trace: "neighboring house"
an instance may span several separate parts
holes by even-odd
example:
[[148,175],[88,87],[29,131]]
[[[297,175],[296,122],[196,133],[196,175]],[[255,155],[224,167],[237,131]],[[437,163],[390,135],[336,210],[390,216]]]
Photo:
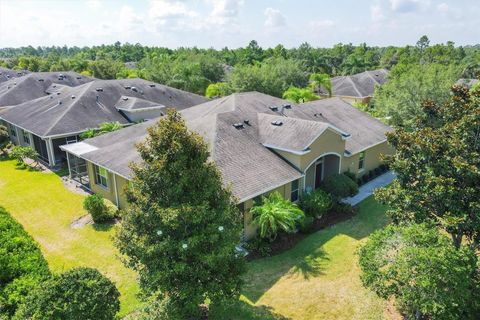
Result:
[[464,78],[460,79],[456,82],[456,85],[460,85],[465,86],[470,89],[471,88],[478,83],[479,83],[480,80],[476,79],[462,79]]
[[[324,179],[332,174],[350,171],[359,176],[381,165],[380,155],[394,152],[387,144],[385,133],[392,129],[338,98],[331,98],[298,105],[293,105],[284,100],[256,92],[234,94],[180,111],[189,129],[200,134],[209,145],[211,158],[221,171],[225,185],[231,186],[241,208],[245,213],[245,234],[248,239],[257,232],[251,224],[251,217],[248,210],[259,197],[277,189],[285,198],[296,201],[304,191],[318,188]],[[152,120],[74,144],[61,146],[69,155],[69,165],[72,178],[89,183],[90,189],[113,201],[121,208],[127,207],[124,189],[132,175],[129,163],[142,161],[134,145],[147,137],[147,128],[156,123]]]
[[[339,76],[331,78],[332,88],[332,96],[341,98],[350,103],[363,103],[368,104],[373,96],[374,92],[376,86],[382,85],[387,81],[388,70],[384,69],[378,69],[380,70],[366,71],[358,74],[347,76]],[[321,96],[328,97],[328,93],[322,87],[319,90]]]
[[207,99],[201,96],[150,82],[142,79],[126,79],[122,80],[96,80],[73,88],[62,85],[52,84],[47,90],[50,95],[0,110],[0,120],[7,124],[13,143],[23,145],[32,145],[40,155],[40,159],[52,166],[58,165],[66,161],[66,154],[58,147],[62,145],[77,142],[81,133],[89,129],[98,128],[102,122],[118,122],[123,125],[128,125],[135,122],[158,117],[162,115],[166,107],[182,109],[205,102]]
[[74,72],[39,72],[37,73],[30,73],[24,76],[17,78],[13,78],[0,84],[0,109],[3,107],[13,106],[48,95],[47,91],[53,84],[57,84],[60,86],[74,87],[94,80],[94,78],[87,77]]
[[14,70],[2,67],[0,67],[0,83],[2,83],[8,81],[12,79],[21,77],[29,73],[29,71],[25,70]]

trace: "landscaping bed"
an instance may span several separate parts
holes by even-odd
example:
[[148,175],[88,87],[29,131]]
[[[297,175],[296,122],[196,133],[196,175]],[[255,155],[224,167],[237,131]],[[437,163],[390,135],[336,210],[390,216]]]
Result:
[[268,252],[263,252],[253,249],[249,249],[249,253],[246,260],[250,261],[268,256],[273,256],[284,252],[295,247],[296,244],[312,233],[344,221],[351,219],[357,212],[357,208],[355,206],[351,212],[335,212],[333,211],[328,214],[323,216],[319,219],[315,219],[311,227],[308,232],[283,233],[279,235],[273,242],[267,243],[269,248]]

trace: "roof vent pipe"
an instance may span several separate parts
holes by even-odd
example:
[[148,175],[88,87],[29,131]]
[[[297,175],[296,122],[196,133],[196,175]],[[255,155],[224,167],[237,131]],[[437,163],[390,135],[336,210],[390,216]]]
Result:
[[96,102],[99,102],[99,95],[97,93],[96,98]]

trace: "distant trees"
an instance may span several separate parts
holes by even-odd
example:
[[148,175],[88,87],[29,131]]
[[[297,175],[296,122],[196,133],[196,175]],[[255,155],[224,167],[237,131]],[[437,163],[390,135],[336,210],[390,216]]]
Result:
[[381,116],[387,118],[389,123],[395,126],[403,127],[410,129],[415,128],[415,119],[422,114],[421,104],[424,100],[428,99],[440,104],[446,101],[450,97],[449,88],[460,78],[460,71],[458,67],[452,65],[446,66],[439,64],[420,64],[405,65],[401,64],[394,67],[389,75],[389,81],[385,84],[376,88],[373,102],[375,111]]
[[224,188],[220,173],[213,163],[208,160],[209,154],[207,146],[199,135],[188,130],[185,123],[176,111],[170,110],[167,115],[149,129],[146,141],[137,147],[143,162],[132,165],[133,177],[127,192],[129,206],[122,216],[122,221],[116,236],[116,244],[122,254],[126,256],[125,264],[139,272],[141,289],[145,294],[154,296],[161,306],[161,310],[153,310],[164,318],[181,319],[190,319],[199,317],[201,305],[207,303],[216,304],[224,300],[237,299],[240,293],[241,275],[244,270],[244,259],[236,255],[235,248],[240,238],[241,228],[241,215],[236,206],[236,202],[230,191]]
[[321,73],[312,73],[314,74],[310,74],[309,80],[310,84],[311,87],[314,92],[318,92],[316,91],[321,88],[325,89],[328,93],[329,97],[333,96],[332,95],[332,84],[329,75],[324,73],[320,74]]

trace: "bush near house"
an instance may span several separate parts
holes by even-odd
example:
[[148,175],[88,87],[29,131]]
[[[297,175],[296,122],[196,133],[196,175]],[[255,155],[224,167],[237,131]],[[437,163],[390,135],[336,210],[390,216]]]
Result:
[[26,159],[30,159],[34,161],[36,166],[39,155],[36,151],[36,150],[29,146],[14,146],[12,149],[10,154],[12,158],[16,159],[18,164],[23,166],[25,165],[25,161]]
[[85,198],[83,205],[85,210],[91,215],[94,222],[97,223],[101,223],[110,221],[117,216],[118,208],[112,203],[108,200],[103,198],[100,194],[93,194]]
[[299,205],[300,207],[305,213],[308,216],[316,218],[320,218],[328,212],[332,207],[332,198],[325,190],[317,189],[311,192],[306,193],[300,198]]
[[22,226],[11,217],[4,209],[0,207],[0,319],[4,316],[8,317],[12,316],[20,304],[25,300],[25,296],[36,287],[44,279],[50,276],[48,265],[41,252],[38,245],[30,235],[24,230]]
[[304,212],[288,199],[284,199],[279,192],[276,191],[271,193],[267,196],[262,198],[261,204],[255,206],[250,210],[253,214],[253,223],[259,227],[260,237],[269,239],[272,241],[276,238],[279,232],[292,232],[300,225],[305,216]]
[[344,174],[335,174],[326,178],[322,186],[322,189],[330,194],[336,202],[337,202],[343,198],[353,196],[358,193],[358,187],[357,183],[350,178]]
[[115,319],[115,315],[120,310],[119,292],[113,283],[96,269],[83,267],[79,268],[75,268],[57,276],[55,276],[46,281],[28,296],[25,303],[20,307],[13,318],[14,320],[33,319],[108,320]]
[[2,153],[3,149],[5,149],[9,142],[9,136],[7,128],[3,125],[0,125],[0,154]]

